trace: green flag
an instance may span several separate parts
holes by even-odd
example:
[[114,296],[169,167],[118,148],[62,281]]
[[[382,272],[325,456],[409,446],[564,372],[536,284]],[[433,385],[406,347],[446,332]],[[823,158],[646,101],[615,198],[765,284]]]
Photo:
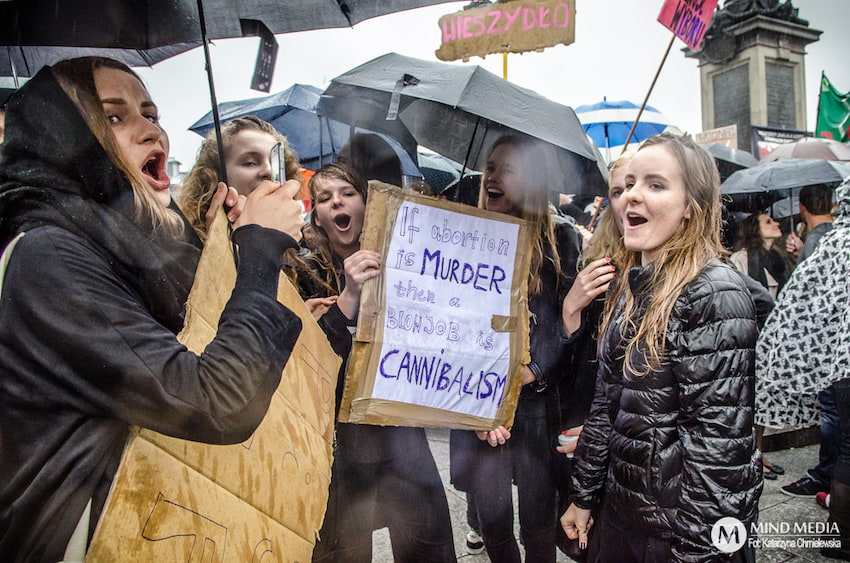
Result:
[[848,128],[850,128],[850,93],[840,94],[833,86],[826,76],[822,73],[822,83],[819,101],[815,135],[821,137],[832,139],[843,142],[848,142]]

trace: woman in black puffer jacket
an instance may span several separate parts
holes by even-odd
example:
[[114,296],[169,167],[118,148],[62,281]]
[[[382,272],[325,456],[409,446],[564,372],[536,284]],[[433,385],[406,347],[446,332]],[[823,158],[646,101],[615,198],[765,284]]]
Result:
[[628,166],[622,214],[624,227],[623,245],[615,259],[629,275],[615,280],[603,321],[596,395],[578,445],[572,478],[573,502],[561,520],[567,534],[582,541],[593,524],[592,511],[599,521],[590,545],[589,561],[688,561],[751,560],[753,553],[746,546],[730,554],[720,550],[712,542],[712,526],[724,516],[739,519],[748,531],[756,516],[762,481],[753,425],[754,385],[752,374],[756,329],[754,303],[735,271],[720,262],[718,176],[710,156],[688,139],[663,134],[646,141]]

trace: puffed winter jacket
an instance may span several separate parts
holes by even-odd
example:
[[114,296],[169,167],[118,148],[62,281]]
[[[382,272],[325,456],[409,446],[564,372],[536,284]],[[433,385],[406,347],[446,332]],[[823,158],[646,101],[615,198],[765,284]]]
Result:
[[[661,366],[646,375],[624,374],[625,339],[621,322],[613,322],[599,344],[599,373],[593,404],[578,445],[571,483],[574,504],[582,508],[597,508],[604,496],[607,512],[651,535],[672,541],[675,561],[712,561],[724,558],[711,544],[710,530],[716,521],[729,515],[747,524],[755,519],[762,483],[759,458],[754,441],[754,386],[753,367],[756,336],[755,310],[752,299],[736,273],[729,266],[713,261],[682,291],[670,315]],[[651,268],[632,268],[628,277],[638,316],[646,309]],[[614,320],[622,317],[623,299],[614,312]],[[633,365],[645,365],[637,352],[633,356]]]

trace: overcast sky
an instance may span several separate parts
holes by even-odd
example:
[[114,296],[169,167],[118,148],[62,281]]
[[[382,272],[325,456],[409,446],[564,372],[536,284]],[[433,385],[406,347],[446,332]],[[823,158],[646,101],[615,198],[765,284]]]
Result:
[[[576,41],[571,45],[550,48],[541,53],[509,54],[508,79],[571,107],[599,101],[604,95],[610,100],[627,99],[641,103],[670,39],[670,32],[655,20],[664,0],[577,0]],[[440,43],[439,16],[460,10],[467,2],[454,2],[371,19],[352,28],[303,32],[276,36],[280,47],[271,93],[299,82],[325,88],[333,77],[389,51],[429,60],[437,60],[434,54]],[[171,139],[171,153],[187,170],[194,161],[202,138],[186,129],[211,108],[201,49],[196,49],[140,71],[162,113],[162,122]],[[850,35],[845,28],[850,17],[850,3],[845,0],[792,0],[801,18],[808,19],[812,28],[823,31],[820,41],[808,46],[806,61],[807,128],[813,130],[821,70],[825,71],[836,87],[843,92],[850,90]],[[680,49],[685,45],[677,39],[649,101],[681,129],[692,133],[702,131],[697,60],[685,58]],[[218,41],[210,48],[219,103],[265,95],[249,88],[259,41],[256,37]],[[502,75],[502,55],[490,55],[486,59],[472,58],[468,64],[477,64]]]

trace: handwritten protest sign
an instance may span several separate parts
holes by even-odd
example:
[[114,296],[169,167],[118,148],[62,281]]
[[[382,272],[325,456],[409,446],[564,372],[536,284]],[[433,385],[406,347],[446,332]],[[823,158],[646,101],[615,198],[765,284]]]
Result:
[[708,27],[713,17],[717,4],[717,0],[665,0],[658,18],[659,22],[669,29],[695,51],[699,50]]
[[387,186],[380,186],[370,191],[366,222],[361,247],[378,251],[383,257],[384,271],[374,284],[365,286],[352,358],[348,367],[340,419],[352,422],[482,429],[511,424],[519,388],[520,364],[528,361],[528,320],[526,286],[528,267],[528,229],[526,221],[409,193]]
[[[111,490],[86,557],[86,561],[214,561],[226,563],[252,561],[309,562],[327,503],[332,457],[334,391],[340,361],[287,277],[281,275],[277,299],[300,317],[303,328],[263,421],[246,443],[220,447],[178,439],[136,428],[126,447]],[[220,211],[205,245],[187,307],[187,323],[179,338],[190,349],[200,354],[215,335],[220,316],[234,286],[236,274],[224,212]]]
[[488,54],[506,52],[519,53],[538,50],[560,44],[569,45],[575,41],[575,0],[514,0],[507,2],[501,2],[479,8],[468,9],[441,17],[439,23],[442,35],[442,44],[435,54],[440,60],[447,61],[460,59],[467,60],[472,56],[484,57]]

